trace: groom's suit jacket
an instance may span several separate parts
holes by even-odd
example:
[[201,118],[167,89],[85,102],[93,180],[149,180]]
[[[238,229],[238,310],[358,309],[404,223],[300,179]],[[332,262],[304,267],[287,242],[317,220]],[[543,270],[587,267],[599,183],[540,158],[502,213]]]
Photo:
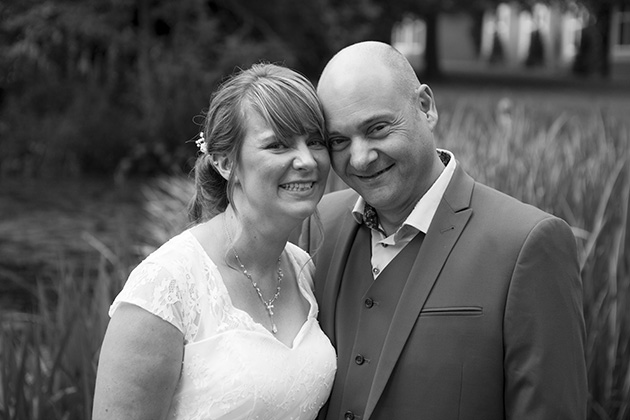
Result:
[[567,224],[558,218],[476,182],[458,165],[426,235],[419,234],[414,254],[397,256],[375,281],[365,279],[370,273],[369,231],[353,219],[351,212],[358,195],[350,189],[325,195],[319,207],[323,230],[312,220],[305,222],[299,244],[314,255],[316,267],[315,288],[320,310],[319,321],[339,353],[339,366],[329,403],[320,414],[320,419],[408,419],[441,420],[557,419],[576,420],[586,419],[587,390],[584,348],[585,332],[582,308],[582,289],[577,259],[575,238]]

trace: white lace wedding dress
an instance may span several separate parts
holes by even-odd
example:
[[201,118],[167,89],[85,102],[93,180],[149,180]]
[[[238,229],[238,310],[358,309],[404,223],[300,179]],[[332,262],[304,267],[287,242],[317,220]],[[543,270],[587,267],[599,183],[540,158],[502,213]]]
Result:
[[197,240],[188,230],[169,241],[145,259],[131,274],[123,289],[110,308],[110,317],[122,302],[135,304],[173,324],[184,334],[185,344],[181,377],[169,413],[171,419],[214,419],[228,420],[251,419],[314,419],[329,395],[336,368],[336,355],[330,342],[321,330],[317,319],[318,307],[312,291],[313,265],[304,251],[289,242],[285,249],[296,273],[301,273],[298,280],[300,290],[310,304],[309,316],[290,347],[277,340],[267,329],[257,323],[245,312],[234,307],[217,268]]

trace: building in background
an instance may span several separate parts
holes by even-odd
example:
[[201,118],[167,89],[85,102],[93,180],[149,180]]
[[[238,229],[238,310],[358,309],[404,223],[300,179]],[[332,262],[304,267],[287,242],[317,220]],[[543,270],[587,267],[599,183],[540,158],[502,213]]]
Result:
[[[541,4],[536,4],[531,11],[523,10],[514,5],[505,3],[498,6],[496,10],[488,10],[484,15],[481,40],[481,58],[488,61],[501,60],[508,66],[538,66],[550,69],[570,69],[577,54],[579,45],[581,41],[581,33],[587,22],[588,16],[586,12],[577,8],[573,10],[564,12],[557,8]],[[501,51],[501,57],[496,57],[497,51]]]
[[[570,72],[578,54],[583,38],[583,31],[590,23],[591,18],[585,8],[576,5],[568,10],[539,3],[527,11],[515,3],[502,3],[497,8],[484,11],[479,23],[469,14],[445,14],[440,17],[438,27],[438,47],[441,64],[448,70],[464,66],[482,68],[488,64],[509,69],[536,68],[543,72],[559,73]],[[610,22],[610,61],[611,79],[630,78],[630,6],[617,6],[613,10]],[[407,56],[417,70],[421,70],[426,42],[426,28],[423,20],[407,15],[392,31],[392,44]]]

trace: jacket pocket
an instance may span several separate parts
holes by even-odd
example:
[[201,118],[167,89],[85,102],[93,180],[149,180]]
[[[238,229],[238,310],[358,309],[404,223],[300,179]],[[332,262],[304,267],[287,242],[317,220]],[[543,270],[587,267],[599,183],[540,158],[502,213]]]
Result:
[[426,307],[421,310],[420,316],[479,316],[483,315],[483,308],[478,306],[460,306],[456,307]]

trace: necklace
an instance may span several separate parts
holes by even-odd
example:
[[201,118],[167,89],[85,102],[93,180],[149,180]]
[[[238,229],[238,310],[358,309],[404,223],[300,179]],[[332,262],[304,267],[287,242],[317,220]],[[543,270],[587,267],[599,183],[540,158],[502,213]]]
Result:
[[281,282],[283,278],[283,272],[281,268],[281,255],[278,259],[277,278],[277,284],[275,293],[270,300],[265,300],[262,293],[262,292],[240,259],[233,244],[233,242],[225,221],[225,214],[224,217],[224,227],[230,243],[230,246],[237,262],[242,272],[252,285],[257,293],[258,297],[266,308],[271,324],[271,332],[276,335],[277,331],[277,328],[273,318],[274,312],[273,313],[274,303],[279,297],[281,289]]

